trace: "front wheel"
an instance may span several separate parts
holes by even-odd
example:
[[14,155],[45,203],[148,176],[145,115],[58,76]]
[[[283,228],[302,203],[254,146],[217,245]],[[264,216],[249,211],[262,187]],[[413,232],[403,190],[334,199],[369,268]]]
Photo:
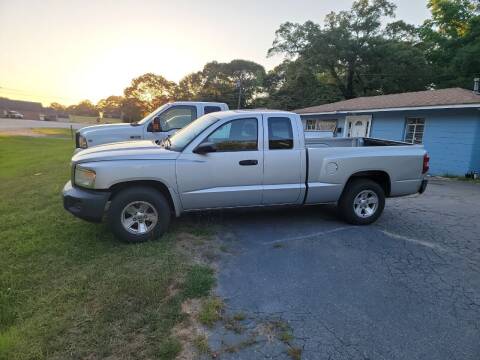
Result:
[[347,222],[357,225],[365,225],[373,223],[379,218],[383,211],[385,204],[385,193],[381,186],[377,183],[368,179],[355,179],[348,184],[347,187],[342,195],[338,205],[342,215]]
[[163,194],[152,188],[144,187],[136,187],[123,190],[114,196],[111,202],[107,218],[108,225],[116,237],[126,242],[142,242],[155,239],[161,236],[167,229],[169,225],[171,216],[170,208],[168,202]]

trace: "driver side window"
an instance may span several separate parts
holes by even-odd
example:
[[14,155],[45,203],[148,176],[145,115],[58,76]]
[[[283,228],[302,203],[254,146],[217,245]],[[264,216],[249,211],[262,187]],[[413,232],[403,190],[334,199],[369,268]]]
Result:
[[258,149],[258,122],[256,118],[248,118],[244,119],[239,119],[228,122],[224,124],[217,129],[209,136],[205,139],[203,143],[210,142],[214,144],[218,152],[249,151],[253,151]]
[[175,129],[180,129],[184,127],[196,119],[197,115],[197,111],[195,106],[186,106],[174,106],[168,109],[158,116],[160,121],[161,131],[169,131]]

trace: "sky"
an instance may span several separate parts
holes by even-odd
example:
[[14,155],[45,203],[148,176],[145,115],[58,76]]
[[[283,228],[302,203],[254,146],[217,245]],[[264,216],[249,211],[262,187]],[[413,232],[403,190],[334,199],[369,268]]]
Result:
[[[213,60],[225,62],[240,58],[255,61],[269,70],[282,61],[280,55],[267,59],[267,51],[271,46],[276,31],[281,23],[288,21],[301,23],[310,20],[322,24],[325,15],[331,11],[349,10],[352,0],[165,0],[0,0],[0,96],[16,99],[40,101],[45,107],[53,101],[68,105],[87,98],[94,102],[111,95],[121,95],[132,79],[147,72],[153,72],[177,82],[186,74],[201,70],[204,64]],[[416,25],[421,24],[429,15],[425,0],[392,0],[397,6],[397,18]]]

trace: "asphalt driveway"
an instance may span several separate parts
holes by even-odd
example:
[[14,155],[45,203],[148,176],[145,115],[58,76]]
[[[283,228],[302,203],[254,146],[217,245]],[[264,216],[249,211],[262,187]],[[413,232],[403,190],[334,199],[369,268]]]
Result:
[[375,225],[364,227],[349,226],[337,219],[332,206],[318,206],[299,209],[265,210],[210,214],[228,230],[221,235],[224,251],[219,268],[218,295],[225,299],[227,321],[216,326],[209,335],[210,348],[222,359],[289,359],[301,355],[301,359],[480,359],[480,184],[433,180],[424,195],[388,200],[384,214]]

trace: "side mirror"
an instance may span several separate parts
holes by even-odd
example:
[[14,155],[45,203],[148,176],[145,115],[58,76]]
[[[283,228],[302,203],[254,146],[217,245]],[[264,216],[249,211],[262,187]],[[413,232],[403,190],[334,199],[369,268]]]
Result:
[[211,142],[204,142],[206,143],[202,143],[196,147],[193,151],[193,152],[197,154],[204,155],[208,153],[215,152],[217,151],[215,144]]
[[150,123],[147,130],[150,132],[161,132],[162,130],[161,126],[160,117],[155,117]]

